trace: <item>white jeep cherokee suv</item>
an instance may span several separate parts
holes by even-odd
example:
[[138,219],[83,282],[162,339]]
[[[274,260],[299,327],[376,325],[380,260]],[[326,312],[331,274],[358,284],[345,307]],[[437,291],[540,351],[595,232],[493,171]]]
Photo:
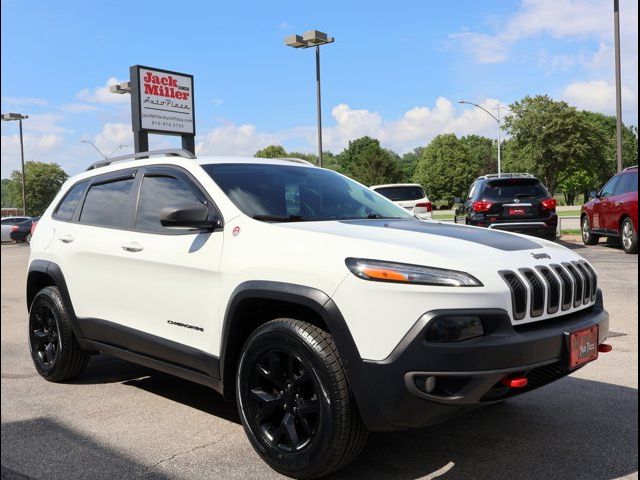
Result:
[[32,241],[27,284],[30,350],[36,369],[46,380],[60,382],[81,374],[91,354],[102,352],[198,382],[236,400],[245,431],[260,456],[277,471],[299,478],[318,478],[349,463],[362,448],[369,430],[381,431],[429,425],[469,408],[502,400],[559,379],[610,349],[604,342],[608,333],[608,320],[594,269],[577,254],[556,244],[511,233],[459,225],[419,221],[387,199],[340,174],[294,159],[198,158],[182,150],[144,153],[146,157],[104,162],[68,180],[41,219]]

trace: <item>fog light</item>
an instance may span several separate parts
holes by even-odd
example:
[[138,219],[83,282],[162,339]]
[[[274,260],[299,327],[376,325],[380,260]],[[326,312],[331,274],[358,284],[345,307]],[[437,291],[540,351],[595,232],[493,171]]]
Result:
[[432,319],[429,323],[426,333],[426,341],[436,343],[461,341],[484,335],[483,325],[479,317],[475,316],[445,316]]
[[436,377],[430,376],[425,379],[425,390],[427,393],[431,393],[435,389],[436,383]]

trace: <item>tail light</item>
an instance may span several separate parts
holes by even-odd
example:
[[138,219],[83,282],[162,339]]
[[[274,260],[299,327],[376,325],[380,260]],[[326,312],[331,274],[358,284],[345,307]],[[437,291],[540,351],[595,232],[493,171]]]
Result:
[[430,202],[423,202],[421,203],[417,203],[414,208],[424,208],[428,211],[426,212],[432,212],[432,203]]
[[33,237],[34,232],[38,223],[37,221],[33,221],[31,227],[30,232]]
[[554,198],[548,198],[541,201],[540,204],[543,210],[548,211],[554,211],[556,210],[557,202]]
[[472,204],[472,209],[476,212],[485,212],[489,211],[492,205],[492,203],[491,202],[481,201],[477,201]]
[[11,225],[10,232],[15,232],[19,230],[19,227],[17,225],[13,225],[12,227]]

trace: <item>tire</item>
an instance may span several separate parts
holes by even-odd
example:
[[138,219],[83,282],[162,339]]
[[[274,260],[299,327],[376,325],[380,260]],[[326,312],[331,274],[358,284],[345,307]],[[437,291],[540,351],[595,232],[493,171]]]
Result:
[[236,396],[243,427],[256,452],[276,471],[295,478],[310,479],[321,477],[345,466],[359,454],[365,444],[368,432],[361,419],[350,390],[344,370],[331,335],[317,327],[303,321],[282,318],[271,321],[257,328],[245,343],[240,359],[236,381]]
[[77,377],[85,368],[89,359],[89,353],[80,347],[74,335],[71,325],[69,313],[57,287],[45,287],[37,293],[31,305],[29,316],[29,345],[32,359],[37,372],[45,379],[52,382],[63,382]]
[[624,251],[628,254],[638,254],[638,236],[636,231],[630,218],[626,216],[622,222],[620,232],[620,237]]
[[25,243],[30,244],[31,240],[31,238],[32,238],[30,233],[25,236]]
[[596,245],[599,241],[600,237],[592,233],[589,219],[588,215],[584,215],[581,220],[581,232],[583,243],[586,245]]

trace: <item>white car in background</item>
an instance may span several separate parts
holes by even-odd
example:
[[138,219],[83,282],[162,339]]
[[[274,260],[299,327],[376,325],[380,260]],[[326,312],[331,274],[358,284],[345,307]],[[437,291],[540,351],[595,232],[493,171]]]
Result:
[[432,205],[421,185],[417,184],[407,184],[388,184],[371,186],[370,189],[382,195],[410,212],[419,219],[426,220],[432,220]]
[[14,216],[10,217],[5,217],[0,220],[1,224],[1,242],[7,242],[11,241],[10,234],[12,226],[21,223],[30,219],[32,217],[22,216]]

